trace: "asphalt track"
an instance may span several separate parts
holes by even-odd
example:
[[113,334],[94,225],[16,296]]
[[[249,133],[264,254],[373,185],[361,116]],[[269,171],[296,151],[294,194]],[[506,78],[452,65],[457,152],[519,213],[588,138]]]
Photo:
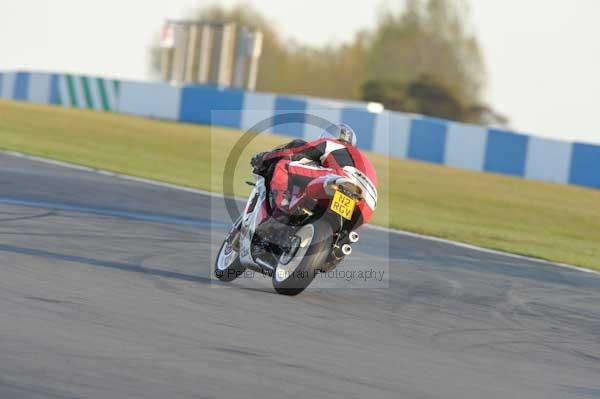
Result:
[[208,196],[0,155],[0,398],[368,398],[600,398],[600,276],[533,262],[375,230],[365,230],[353,256],[378,262],[389,258],[388,288],[368,289],[312,288],[296,298],[274,295],[268,280],[256,276],[227,285],[209,280],[215,244],[210,231],[221,236],[228,215]]

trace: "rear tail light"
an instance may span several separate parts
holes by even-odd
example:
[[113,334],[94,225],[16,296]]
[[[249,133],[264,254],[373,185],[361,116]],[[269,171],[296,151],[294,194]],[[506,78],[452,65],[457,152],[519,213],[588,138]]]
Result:
[[330,196],[334,195],[336,191],[340,191],[344,194],[356,200],[361,199],[362,197],[362,189],[357,185],[348,179],[344,178],[337,178],[328,180],[324,184],[324,189],[326,193]]

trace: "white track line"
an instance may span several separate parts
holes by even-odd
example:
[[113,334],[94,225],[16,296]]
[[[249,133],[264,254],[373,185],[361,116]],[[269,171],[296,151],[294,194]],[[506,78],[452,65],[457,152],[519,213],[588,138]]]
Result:
[[[59,166],[98,174],[136,182],[167,188],[218,198],[223,198],[223,195],[203,190],[167,183],[157,181],[109,171],[41,157],[35,156],[13,151],[0,150],[0,154],[7,155]],[[600,277],[600,272],[580,267],[562,263],[557,263],[535,258],[489,249],[473,245],[436,237],[428,236],[416,233],[400,230],[379,226],[370,225],[366,227],[371,229],[414,238],[436,242],[467,249],[478,252],[496,255],[538,263],[596,275]],[[233,197],[234,199],[245,202],[245,198]]]

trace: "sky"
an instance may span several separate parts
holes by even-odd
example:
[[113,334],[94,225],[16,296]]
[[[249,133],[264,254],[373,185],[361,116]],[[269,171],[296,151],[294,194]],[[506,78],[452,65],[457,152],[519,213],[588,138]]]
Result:
[[[600,22],[600,0],[471,0],[471,22],[482,47],[488,72],[485,100],[496,110],[509,117],[513,129],[530,134],[568,140],[600,143],[600,113],[597,109],[600,95]],[[166,18],[181,18],[191,9],[216,2],[205,0],[0,0],[0,70],[26,70],[83,73],[127,79],[149,80],[148,50]],[[357,30],[374,27],[380,7],[400,8],[402,0],[245,0],[271,20],[282,35],[307,44],[320,45],[351,40]],[[237,4],[238,0],[220,0],[219,4],[230,6]]]

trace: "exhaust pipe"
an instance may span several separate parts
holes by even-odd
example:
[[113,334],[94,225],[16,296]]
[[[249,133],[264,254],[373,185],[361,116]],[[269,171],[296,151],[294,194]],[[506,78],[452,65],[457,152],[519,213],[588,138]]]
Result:
[[339,260],[346,256],[350,255],[352,252],[352,246],[346,243],[341,246],[341,247],[336,245],[334,248],[333,255]]
[[346,256],[350,255],[352,252],[352,247],[348,244],[343,244],[341,248],[343,254]]
[[358,242],[359,238],[359,234],[357,232],[351,231],[348,237],[350,242],[353,243],[354,243]]

